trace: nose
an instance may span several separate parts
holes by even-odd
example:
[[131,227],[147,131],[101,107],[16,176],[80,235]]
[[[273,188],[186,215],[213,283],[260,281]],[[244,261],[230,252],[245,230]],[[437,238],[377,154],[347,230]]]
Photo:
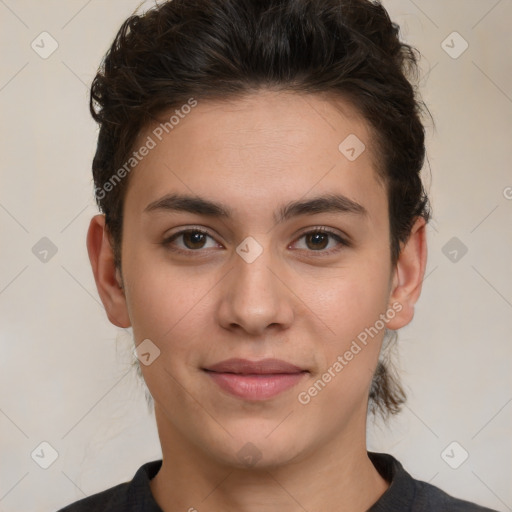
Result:
[[239,330],[255,336],[265,334],[269,329],[282,330],[287,329],[292,324],[294,315],[293,299],[294,295],[287,285],[283,267],[278,264],[277,258],[273,258],[270,250],[264,249],[262,253],[253,261],[249,263],[237,254],[234,260],[234,265],[222,282],[221,295],[217,309],[218,323],[227,330]]

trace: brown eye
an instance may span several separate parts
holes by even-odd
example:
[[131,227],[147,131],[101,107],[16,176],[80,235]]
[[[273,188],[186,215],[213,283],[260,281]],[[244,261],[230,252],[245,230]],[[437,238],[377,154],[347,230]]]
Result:
[[328,244],[329,240],[329,235],[325,233],[317,232],[313,232],[305,235],[306,241],[306,245],[310,248],[314,250],[322,250],[326,248]]
[[172,235],[165,239],[162,243],[167,249],[178,252],[187,253],[198,252],[202,249],[214,248],[218,248],[219,245],[208,232],[196,228],[192,229],[183,230]]
[[348,242],[338,234],[332,231],[322,227],[318,228],[302,234],[294,244],[294,248],[304,250],[310,252],[314,252],[321,253],[318,255],[325,255],[339,251],[344,247],[349,247],[350,243]]
[[192,249],[202,249],[206,241],[207,235],[201,232],[195,231],[189,231],[182,234],[184,244],[187,248]]

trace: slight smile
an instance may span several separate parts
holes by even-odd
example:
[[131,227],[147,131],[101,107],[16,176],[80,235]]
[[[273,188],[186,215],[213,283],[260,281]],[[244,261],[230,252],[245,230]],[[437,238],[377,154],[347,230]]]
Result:
[[295,386],[309,371],[281,360],[275,359],[266,359],[255,361],[239,358],[226,360],[203,369],[221,389],[239,398],[255,401],[262,401],[273,397]]

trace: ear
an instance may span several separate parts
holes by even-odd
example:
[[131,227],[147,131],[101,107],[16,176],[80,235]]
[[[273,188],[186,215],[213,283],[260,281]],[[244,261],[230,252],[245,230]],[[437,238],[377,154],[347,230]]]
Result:
[[413,225],[409,238],[402,248],[394,271],[390,296],[390,304],[399,303],[402,309],[394,308],[397,312],[394,318],[387,322],[387,328],[394,330],[398,329],[408,324],[412,319],[414,315],[414,307],[420,295],[426,266],[427,255],[426,232],[426,221],[422,217],[418,217]]
[[90,222],[87,237],[87,245],[88,253],[98,292],[104,306],[110,322],[119,327],[125,328],[131,325],[124,293],[121,274],[114,264],[114,256],[108,230],[105,224],[105,217],[102,213],[93,217]]

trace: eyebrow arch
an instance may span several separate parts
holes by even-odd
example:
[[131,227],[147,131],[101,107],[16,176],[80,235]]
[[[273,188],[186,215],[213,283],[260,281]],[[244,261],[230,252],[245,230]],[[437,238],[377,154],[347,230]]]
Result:
[[[293,217],[303,215],[310,215],[333,212],[338,213],[357,214],[363,216],[367,216],[368,212],[362,205],[340,194],[327,194],[310,199],[294,201],[282,206],[274,217],[275,223],[281,223]],[[217,218],[233,218],[233,212],[230,208],[222,204],[196,196],[180,194],[167,194],[161,198],[148,204],[143,212],[164,211],[180,211]]]

